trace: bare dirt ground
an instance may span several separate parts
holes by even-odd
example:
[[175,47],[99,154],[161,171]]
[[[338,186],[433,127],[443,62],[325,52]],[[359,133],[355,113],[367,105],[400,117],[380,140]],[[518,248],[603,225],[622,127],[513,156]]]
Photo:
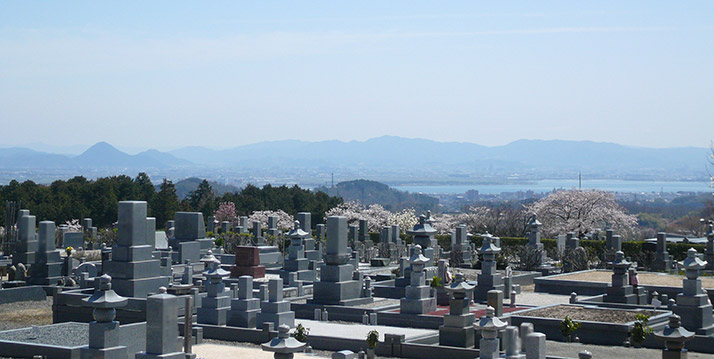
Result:
[[[682,287],[684,277],[685,276],[645,272],[640,272],[638,275],[639,283],[645,285],[667,286],[676,287]],[[593,271],[589,272],[576,272],[555,277],[551,277],[550,279],[561,280],[569,280],[593,282],[601,282],[610,283],[612,272],[610,271]],[[702,281],[703,288],[714,288],[714,277],[699,277]]]
[[659,314],[662,312],[650,311],[636,311],[614,310],[587,308],[575,306],[563,305],[539,309],[518,314],[524,316],[562,319],[567,316],[576,321],[587,321],[613,323],[618,323],[622,324],[635,321],[637,313],[645,313],[651,315]]
[[0,305],[0,330],[7,330],[28,327],[34,325],[43,325],[52,324],[52,298],[48,297],[45,301],[29,301],[5,304]]

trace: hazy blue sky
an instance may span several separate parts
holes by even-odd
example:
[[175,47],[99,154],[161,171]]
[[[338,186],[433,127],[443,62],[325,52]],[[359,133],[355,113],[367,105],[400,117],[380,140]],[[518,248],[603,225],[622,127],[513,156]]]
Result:
[[122,146],[165,148],[199,145],[226,147],[267,140],[360,140],[387,135],[500,145],[520,138],[590,140],[653,147],[689,146],[706,147],[714,137],[714,1],[627,1],[419,2],[415,1],[237,2],[53,2],[3,1],[0,8],[0,146],[40,142],[57,145],[89,144],[102,140]]

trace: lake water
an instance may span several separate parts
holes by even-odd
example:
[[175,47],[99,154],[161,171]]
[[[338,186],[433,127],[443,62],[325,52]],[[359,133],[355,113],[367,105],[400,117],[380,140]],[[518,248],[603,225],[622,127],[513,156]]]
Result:
[[[541,180],[530,183],[496,184],[452,185],[416,185],[392,186],[399,190],[419,193],[440,194],[460,194],[472,189],[477,190],[482,194],[497,194],[503,192],[531,191],[539,193],[548,192],[554,189],[566,189],[577,188],[578,180]],[[597,189],[616,192],[628,192],[632,193],[651,192],[677,192],[681,191],[702,192],[712,192],[708,182],[659,181],[642,181],[608,180],[602,180],[582,180],[582,189]]]

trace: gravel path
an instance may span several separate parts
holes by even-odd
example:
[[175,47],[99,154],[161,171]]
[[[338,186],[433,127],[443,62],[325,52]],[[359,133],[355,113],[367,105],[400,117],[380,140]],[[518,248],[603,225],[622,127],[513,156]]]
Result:
[[[660,273],[644,272],[640,272],[638,275],[639,283],[646,285],[668,286],[675,287],[682,287],[684,276]],[[568,274],[551,277],[548,279],[561,280],[571,280],[591,282],[601,282],[610,283],[611,281],[612,271],[597,271],[581,272],[576,272]],[[703,288],[714,288],[714,277],[700,276]]]

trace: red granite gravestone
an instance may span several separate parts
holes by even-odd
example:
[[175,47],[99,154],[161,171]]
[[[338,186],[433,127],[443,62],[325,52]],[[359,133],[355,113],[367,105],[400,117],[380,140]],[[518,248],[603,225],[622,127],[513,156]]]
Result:
[[247,275],[251,276],[255,279],[265,277],[265,267],[260,265],[260,259],[259,255],[260,251],[258,247],[248,246],[239,246],[235,248],[235,265],[231,269],[231,278],[237,278],[243,275]]

